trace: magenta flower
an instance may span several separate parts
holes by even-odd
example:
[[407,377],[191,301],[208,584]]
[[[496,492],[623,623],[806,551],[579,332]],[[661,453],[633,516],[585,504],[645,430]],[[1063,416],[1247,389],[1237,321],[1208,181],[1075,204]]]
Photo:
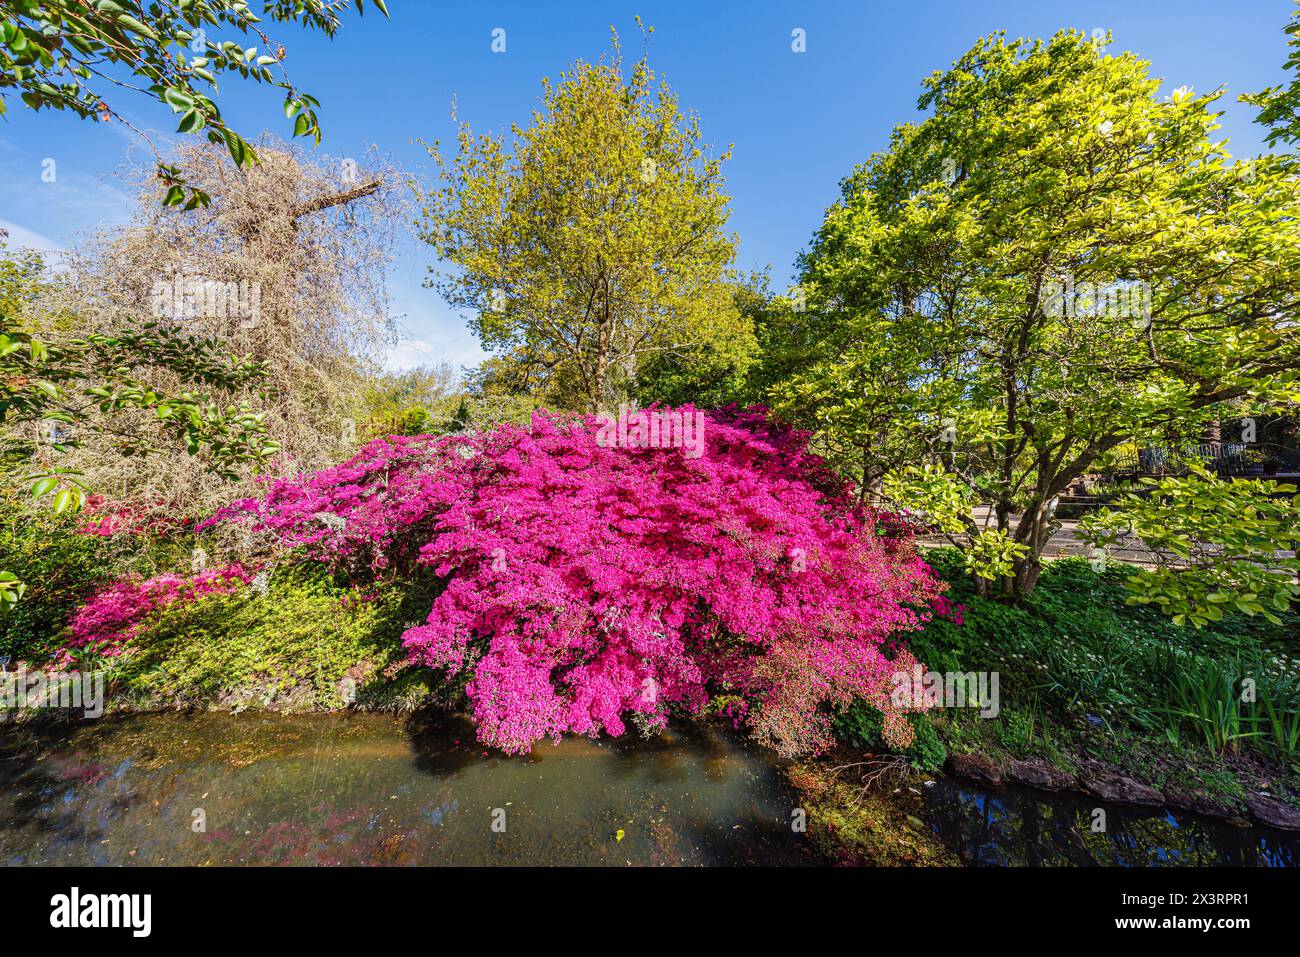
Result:
[[912,549],[910,522],[864,509],[820,458],[807,451],[807,436],[769,420],[762,409],[732,408],[703,417],[703,450],[596,440],[604,423],[593,417],[536,415],[528,429],[510,425],[472,436],[394,437],[369,443],[354,459],[317,473],[272,482],[263,497],[234,502],[199,527],[237,519],[333,566],[408,573],[423,564],[446,580],[425,622],[404,633],[411,660],[464,677],[481,741],[509,752],[527,751],[535,741],[568,733],[621,735],[630,719],[645,727],[662,726],[671,707],[697,712],[718,692],[740,695],[747,704],[730,711],[784,754],[815,750],[829,743],[829,712],[863,696],[887,711],[886,732],[905,740],[911,729],[887,694],[894,674],[914,663],[905,652],[885,653],[884,646],[925,623],[943,587]]

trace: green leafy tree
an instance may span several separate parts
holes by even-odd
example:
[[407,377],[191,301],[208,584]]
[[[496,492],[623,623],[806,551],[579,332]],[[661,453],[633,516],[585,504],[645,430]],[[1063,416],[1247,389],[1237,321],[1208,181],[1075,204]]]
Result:
[[[285,69],[286,49],[262,29],[263,20],[317,30],[332,38],[342,24],[338,11],[348,5],[334,0],[263,0],[261,17],[243,0],[0,0],[0,116],[7,111],[6,93],[15,90],[30,109],[70,110],[83,118],[124,124],[148,143],[149,137],[126,120],[113,105],[122,90],[132,90],[164,104],[179,117],[177,133],[204,134],[212,143],[222,144],[241,167],[257,160],[251,144],[227,124],[214,98],[219,79],[241,79],[276,87],[284,92],[284,114],[293,124],[293,134],[321,140],[316,98],[294,86]],[[164,202],[192,209],[209,203],[208,194],[187,184],[180,169],[164,161],[155,148],[158,174],[168,186]],[[384,0],[372,0],[374,6],[387,16]],[[353,0],[359,15],[365,0]],[[226,37],[208,36],[225,30]]]
[[1102,550],[1138,542],[1150,553],[1155,567],[1137,569],[1127,582],[1131,603],[1156,604],[1179,625],[1190,623],[1199,628],[1223,618],[1225,613],[1259,614],[1278,625],[1300,592],[1300,557],[1300,497],[1293,486],[1269,481],[1223,480],[1196,466],[1189,476],[1142,480],[1145,488],[1122,496],[1107,508],[1085,517],[1079,524],[1085,540]]
[[686,363],[697,359],[716,368],[743,363],[752,350],[752,326],[738,310],[726,276],[737,242],[723,230],[730,211],[720,169],[729,154],[707,157],[696,116],[683,113],[672,90],[656,79],[643,57],[625,78],[617,40],[610,62],[579,63],[556,84],[544,80],[544,105],[528,129],[513,127],[513,143],[503,135],[475,136],[467,124],[459,127],[457,156],[445,160],[435,144],[430,150],[442,172],[440,185],[424,196],[421,235],[452,268],[435,283],[451,305],[475,312],[472,324],[483,345],[498,361],[497,378],[525,382],[553,405],[597,410],[641,394],[637,381],[653,358],[671,355]]
[[1284,68],[1292,73],[1292,80],[1285,86],[1273,86],[1257,93],[1243,94],[1240,99],[1259,108],[1258,122],[1270,128],[1266,138],[1270,146],[1281,144],[1293,146],[1300,141],[1300,7],[1298,7],[1284,28],[1290,50]]
[[[1130,53],[1111,56],[1076,32],[1061,32],[1047,42],[984,38],[952,67],[928,77],[919,105],[927,118],[895,129],[889,151],[874,156],[847,178],[802,264],[799,293],[806,311],[792,313],[781,362],[792,371],[773,391],[777,410],[814,427],[843,463],[854,465],[865,486],[926,466],[991,510],[986,524],[959,513],[960,541],[984,572],[982,589],[1014,598],[1031,592],[1041,570],[1041,552],[1055,529],[1055,501],[1076,478],[1100,469],[1119,445],[1191,437],[1235,408],[1280,408],[1298,397],[1300,330],[1292,320],[1300,301],[1300,187],[1276,158],[1264,157],[1242,167],[1214,142],[1216,93],[1201,97],[1183,88],[1161,98],[1145,61]],[[921,497],[902,502],[925,510],[937,497],[921,488]]]
[[736,335],[706,339],[696,349],[659,352],[648,357],[638,371],[635,398],[643,405],[658,401],[670,405],[691,404],[715,409],[731,403],[748,404],[760,396],[753,386],[752,375],[758,364],[761,347],[757,334],[759,324],[765,315],[770,297],[767,274],[753,273],[747,276],[737,273],[727,279],[734,305],[742,320]]

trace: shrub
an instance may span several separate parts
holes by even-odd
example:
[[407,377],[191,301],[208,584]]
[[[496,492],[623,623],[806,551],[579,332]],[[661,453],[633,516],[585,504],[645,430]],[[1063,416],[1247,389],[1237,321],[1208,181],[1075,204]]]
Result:
[[72,616],[64,649],[60,659],[67,660],[78,649],[94,646],[100,654],[110,657],[120,656],[128,644],[155,614],[177,603],[188,603],[212,594],[223,594],[236,590],[251,581],[252,576],[240,566],[232,565],[219,570],[205,571],[188,578],[177,574],[165,574],[142,580],[125,579],[117,581],[98,592]]
[[[184,706],[219,701],[235,708],[256,707],[302,710],[336,707],[349,702],[342,686],[344,677],[354,678],[355,704],[379,705],[390,699],[388,673],[404,662],[400,636],[419,605],[427,607],[435,585],[428,580],[351,583],[337,578],[317,564],[282,569],[269,575],[265,592],[254,588],[213,594],[199,602],[179,602],[157,611],[142,625],[114,672],[116,694],[154,705]],[[412,701],[435,687],[427,680]]]
[[102,543],[77,533],[77,519],[71,513],[55,514],[52,510],[33,508],[12,497],[0,501],[0,567],[13,571],[28,585],[24,596],[8,613],[0,617],[0,653],[21,660],[44,659],[55,636],[66,624],[69,616],[109,573],[105,560],[107,550]]
[[514,753],[567,732],[621,734],[632,715],[645,727],[662,726],[671,707],[697,711],[718,691],[743,695],[750,704],[746,717],[761,739],[789,755],[829,744],[829,711],[862,697],[879,702],[903,745],[912,729],[888,704],[889,681],[898,666],[880,650],[885,642],[924,623],[941,587],[897,528],[881,529],[819,458],[806,452],[807,436],[770,421],[761,410],[725,410],[706,418],[687,406],[684,421],[702,421],[704,454],[655,446],[651,414],[636,416],[625,437],[614,438],[595,417],[565,419],[538,414],[528,429],[509,425],[470,436],[396,438],[373,442],[342,466],[272,485],[262,499],[240,501],[204,525],[239,519],[341,567],[429,567],[448,582],[423,624],[406,631],[404,642],[413,660],[466,678],[481,741]]
[[[834,717],[833,732],[836,740],[848,745],[870,751],[889,750],[892,744],[883,735],[884,715],[877,707],[859,700]],[[947,750],[931,717],[926,714],[909,715],[908,721],[913,731],[913,740],[900,751],[912,761],[915,769],[933,772],[939,770],[947,759]]]

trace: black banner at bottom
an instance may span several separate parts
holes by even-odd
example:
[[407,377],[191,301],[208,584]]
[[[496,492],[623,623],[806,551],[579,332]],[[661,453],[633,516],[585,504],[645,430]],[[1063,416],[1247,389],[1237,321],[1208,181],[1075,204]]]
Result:
[[981,934],[1047,934],[1049,940],[1140,937],[1148,940],[1197,934],[1225,941],[1260,930],[1280,933],[1292,923],[1299,884],[1293,871],[1240,869],[974,869],[920,870],[857,869],[624,871],[565,869],[364,869],[300,868],[106,869],[54,868],[0,870],[7,943],[74,937],[83,945],[94,938],[127,946],[202,944],[278,943],[370,944],[407,929],[422,933],[432,925],[488,933],[497,944],[515,934],[537,935],[536,916],[560,917],[568,909],[578,934],[641,935],[636,929],[686,922],[725,944],[763,938],[785,922],[790,932],[861,921],[868,933],[957,934],[974,943]]

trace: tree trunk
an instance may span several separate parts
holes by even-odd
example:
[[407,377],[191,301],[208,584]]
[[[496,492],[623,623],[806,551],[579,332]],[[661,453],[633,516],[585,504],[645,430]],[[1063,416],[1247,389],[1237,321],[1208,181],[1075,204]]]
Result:
[[[1026,546],[1027,552],[1012,562],[1012,573],[996,581],[975,578],[976,593],[985,598],[996,597],[1009,603],[1018,603],[1034,591],[1042,571],[1042,554],[1050,537],[1059,526],[1053,519],[1051,512],[1051,499],[1031,502],[1017,524],[1014,540]],[[1010,513],[1008,503],[997,503],[998,527],[1005,531],[1009,525]]]
[[614,414],[615,410],[611,408],[609,383],[610,373],[609,357],[611,345],[610,328],[608,318],[608,309],[600,322],[598,335],[595,380],[592,384],[592,412],[597,413],[603,412]]

